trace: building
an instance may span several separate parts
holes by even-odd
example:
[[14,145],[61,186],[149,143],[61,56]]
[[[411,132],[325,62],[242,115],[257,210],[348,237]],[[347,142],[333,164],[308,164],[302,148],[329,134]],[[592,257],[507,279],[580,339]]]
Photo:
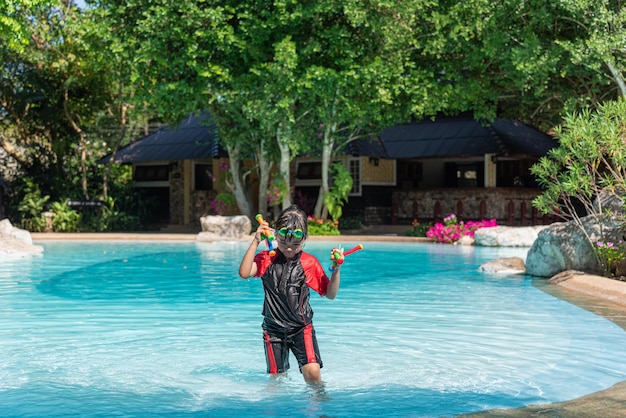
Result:
[[[361,217],[365,224],[409,224],[414,220],[436,220],[453,212],[460,218],[472,219],[497,218],[499,223],[528,224],[542,222],[532,208],[532,201],[540,192],[529,171],[530,166],[558,144],[550,136],[518,121],[497,119],[490,123],[482,123],[467,115],[461,115],[398,125],[383,130],[378,137],[352,141],[335,160],[342,161],[353,177],[353,188],[344,209],[344,217]],[[220,182],[226,172],[220,167],[228,162],[227,155],[218,143],[216,129],[208,114],[187,117],[177,128],[164,128],[132,143],[102,160],[133,165],[134,185],[158,199],[160,220],[171,225],[197,225],[200,217],[210,213],[210,201],[221,191]],[[292,184],[295,188],[294,200],[310,211],[321,186],[321,158],[314,156],[299,156],[292,164]]]

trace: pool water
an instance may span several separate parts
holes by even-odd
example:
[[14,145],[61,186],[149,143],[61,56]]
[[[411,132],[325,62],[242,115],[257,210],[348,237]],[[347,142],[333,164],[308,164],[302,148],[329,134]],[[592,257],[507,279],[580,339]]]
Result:
[[[259,279],[241,280],[236,273],[248,243],[44,242],[43,257],[0,263],[0,417],[101,416],[140,417],[264,417],[268,416],[337,417],[442,417],[497,408],[510,408],[568,400],[606,388],[626,378],[626,364],[618,359],[626,343],[626,333],[614,323],[536,289],[530,277],[482,274],[476,270],[484,262],[515,255],[525,257],[526,249],[485,248],[413,243],[363,243],[366,249],[346,257],[339,296],[333,301],[312,294],[314,321],[324,363],[322,387],[309,386],[303,380],[292,356],[290,372],[277,378],[266,375],[261,329],[262,285]],[[326,265],[332,243],[308,242],[305,247]]]

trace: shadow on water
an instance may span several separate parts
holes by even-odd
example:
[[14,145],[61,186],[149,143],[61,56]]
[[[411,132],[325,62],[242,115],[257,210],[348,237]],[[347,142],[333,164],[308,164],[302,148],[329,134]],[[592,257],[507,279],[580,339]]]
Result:
[[[221,277],[231,279],[232,273],[228,268],[215,265],[210,275],[203,271],[198,262],[198,255],[194,252],[161,252],[125,257],[92,264],[74,270],[70,270],[41,281],[37,286],[37,290],[47,295],[76,300],[179,300],[187,302],[205,303],[210,294],[211,301],[220,296]],[[230,292],[231,299],[236,296]],[[202,293],[196,290],[202,288]],[[222,269],[223,276],[219,276]]]

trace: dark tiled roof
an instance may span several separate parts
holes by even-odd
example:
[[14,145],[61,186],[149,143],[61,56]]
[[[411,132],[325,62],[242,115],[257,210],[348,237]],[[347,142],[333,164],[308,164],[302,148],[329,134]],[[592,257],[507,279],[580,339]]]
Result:
[[[226,156],[225,152],[219,145],[217,139],[217,130],[215,125],[210,119],[209,115],[205,113],[198,116],[192,115],[183,120],[179,125],[174,128],[165,127],[149,135],[135,141],[117,151],[113,161],[117,163],[134,163],[138,162],[214,158]],[[111,156],[103,157],[102,162],[108,162]]]
[[428,120],[412,123],[403,124],[388,128],[382,131],[380,136],[389,157],[393,159],[404,158],[426,158],[449,157],[482,156],[487,153],[492,153],[500,155],[541,157],[546,154],[548,150],[558,145],[556,141],[548,135],[518,121],[497,119],[490,125],[484,125],[468,116],[438,118],[434,121]]
[[[396,159],[409,158],[428,158],[482,156],[487,153],[492,153],[497,155],[539,157],[558,145],[553,138],[517,120],[496,119],[493,123],[486,125],[474,120],[471,116],[439,117],[434,121],[428,120],[397,125],[383,130],[378,138],[359,139],[351,142],[345,146],[344,152],[349,155]],[[128,163],[226,157],[226,153],[219,145],[217,139],[217,129],[207,113],[196,116],[189,116],[173,129],[166,127],[134,142],[119,150],[112,161],[118,163]],[[109,162],[110,155],[103,158],[100,162]]]
[[355,156],[355,157],[362,156],[370,157],[385,158],[387,154],[383,145],[380,138],[372,137],[370,138],[359,139],[349,142],[344,149],[345,154]]

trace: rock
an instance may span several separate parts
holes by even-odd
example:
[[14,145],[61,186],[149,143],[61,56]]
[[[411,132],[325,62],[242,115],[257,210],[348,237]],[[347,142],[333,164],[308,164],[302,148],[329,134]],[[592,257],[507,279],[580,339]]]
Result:
[[566,270],[578,270],[593,274],[600,274],[601,270],[592,244],[600,240],[617,242],[623,239],[623,231],[621,225],[614,219],[608,216],[601,219],[594,216],[588,216],[581,219],[584,231],[573,221],[553,224],[539,232],[538,236],[528,253],[526,261],[526,274],[541,277],[550,277]]
[[524,260],[519,257],[510,257],[506,258],[502,258],[482,264],[477,271],[489,273],[510,274],[525,274],[525,267]]
[[196,237],[196,241],[215,241],[233,239],[241,239],[245,237],[249,237],[251,232],[251,221],[247,216],[241,215],[231,216],[209,215],[200,218],[202,230]]
[[547,281],[551,284],[556,284],[564,288],[602,300],[609,301],[626,307],[626,283],[621,281],[599,276],[591,275],[576,271],[569,270],[556,275]]
[[467,235],[465,235],[461,237],[455,244],[462,245],[474,245],[475,241],[475,239]]
[[475,245],[493,247],[531,247],[536,239],[540,231],[548,226],[542,225],[540,226],[516,227],[500,226],[481,228],[474,232]]
[[8,219],[4,219],[0,221],[0,261],[4,261],[9,260],[27,257],[40,256],[43,252],[43,247],[35,245],[33,245],[31,236],[29,232],[25,230],[13,227]]
[[561,272],[554,276],[549,279],[548,278],[548,283],[551,284],[558,284],[562,282],[570,279],[573,277],[583,275],[586,273],[574,270],[567,270],[562,272]]

